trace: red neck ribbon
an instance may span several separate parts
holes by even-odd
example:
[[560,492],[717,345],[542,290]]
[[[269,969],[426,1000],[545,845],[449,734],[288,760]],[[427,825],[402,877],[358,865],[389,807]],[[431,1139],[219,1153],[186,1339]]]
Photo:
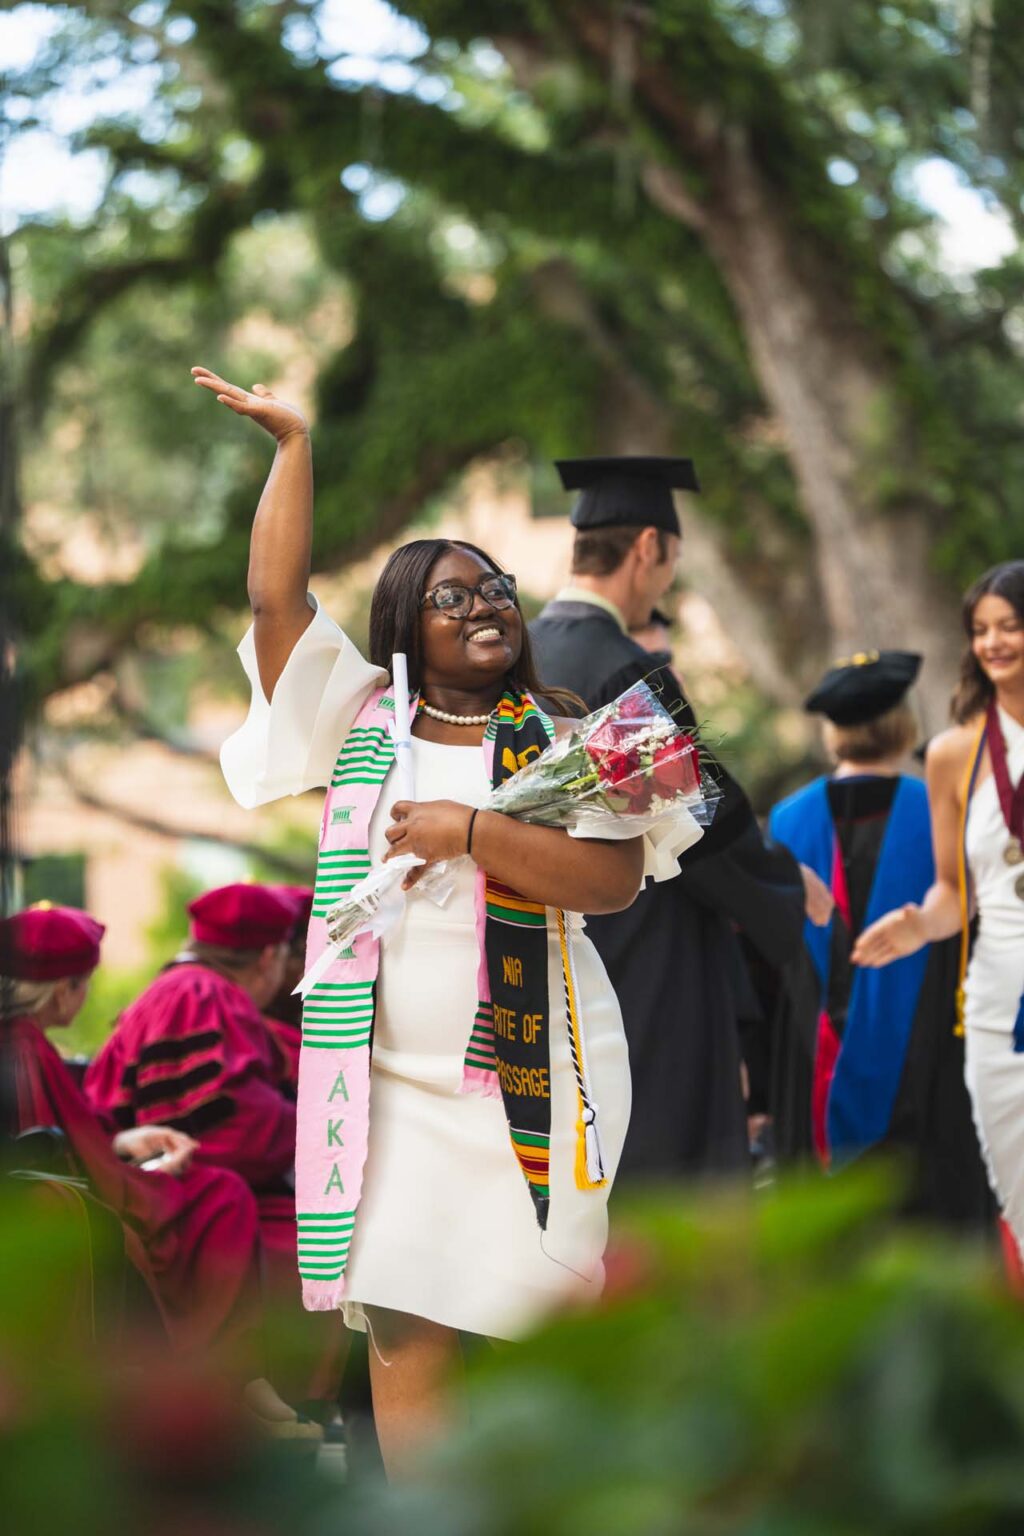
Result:
[[987,736],[995,783],[1002,815],[1011,835],[1020,841],[1024,841],[1024,774],[1014,790],[1010,780],[1005,739],[1003,735],[996,702],[992,700],[988,706],[987,719]]

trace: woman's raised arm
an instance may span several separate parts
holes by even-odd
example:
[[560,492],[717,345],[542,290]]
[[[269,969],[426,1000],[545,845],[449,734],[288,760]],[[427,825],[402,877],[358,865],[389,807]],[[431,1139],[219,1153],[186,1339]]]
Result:
[[307,600],[311,553],[313,490],[312,462],[308,426],[300,410],[277,398],[266,386],[256,384],[251,392],[232,384],[203,367],[192,368],[193,380],[237,414],[250,417],[276,440],[277,450],[253,523],[248,574],[248,594],[253,614],[256,655],[262,689],[269,701],[292,650],[314,615]]

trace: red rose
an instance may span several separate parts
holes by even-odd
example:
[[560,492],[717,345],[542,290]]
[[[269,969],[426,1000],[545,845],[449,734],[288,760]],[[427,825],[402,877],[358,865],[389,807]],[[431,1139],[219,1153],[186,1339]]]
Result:
[[586,742],[586,750],[592,759],[599,762],[605,753],[622,750],[623,742],[635,733],[635,726],[629,723],[616,720],[607,720],[592,732]]
[[630,793],[627,782],[634,778],[641,766],[639,754],[635,751],[622,751],[615,748],[604,752],[597,759],[599,775],[605,784],[623,789],[624,793]]
[[653,776],[658,787],[668,790],[674,795],[689,793],[699,788],[699,774],[697,754],[692,738],[679,736],[666,743],[655,753],[653,765]]
[[629,814],[639,815],[646,813],[649,809],[657,787],[655,780],[649,772],[644,772],[631,781],[633,787],[631,795],[630,810]]

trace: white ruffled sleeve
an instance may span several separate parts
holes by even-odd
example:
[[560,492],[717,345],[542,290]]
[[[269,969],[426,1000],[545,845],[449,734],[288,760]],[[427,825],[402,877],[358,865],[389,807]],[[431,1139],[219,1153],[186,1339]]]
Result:
[[[643,834],[644,867],[642,876],[657,883],[673,878],[679,871],[677,858],[703,836],[703,830],[686,806],[679,805],[671,815],[664,815],[652,829]],[[630,818],[623,817],[607,821],[603,827],[585,826],[569,829],[569,837],[611,841],[626,840],[636,835],[630,826]]]
[[703,837],[703,829],[686,807],[679,807],[675,814],[658,825],[644,836],[644,877],[658,883],[672,878],[679,873],[678,856]]
[[337,754],[370,691],[387,683],[387,673],[367,662],[338,625],[327,616],[310,593],[308,600],[315,616],[294,647],[268,703],[259,678],[252,626],[237,649],[252,690],[250,709],[244,724],[222,745],[220,759],[225,779],[234,799],[247,809],[329,784]]

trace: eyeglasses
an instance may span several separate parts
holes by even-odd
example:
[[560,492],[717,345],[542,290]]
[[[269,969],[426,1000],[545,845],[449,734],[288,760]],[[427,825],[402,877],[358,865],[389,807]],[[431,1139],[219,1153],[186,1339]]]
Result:
[[421,607],[431,605],[447,616],[454,618],[465,618],[472,612],[476,596],[480,596],[489,607],[496,610],[504,610],[515,606],[517,590],[516,579],[512,574],[494,574],[486,578],[473,587],[454,582],[442,582],[426,593],[422,600]]

